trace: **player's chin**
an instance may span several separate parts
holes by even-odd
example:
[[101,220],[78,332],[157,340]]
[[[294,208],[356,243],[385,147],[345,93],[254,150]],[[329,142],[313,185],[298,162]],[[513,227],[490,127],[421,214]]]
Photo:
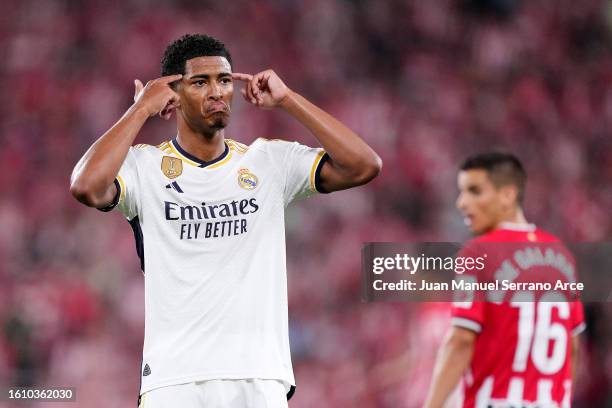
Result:
[[480,235],[484,233],[486,229],[484,226],[479,224],[480,223],[474,222],[472,219],[472,222],[468,225],[467,225],[471,233],[475,235]]
[[495,225],[489,224],[484,224],[486,223],[481,224],[473,223],[470,227],[471,232],[475,235],[482,235],[487,233],[495,229]]
[[218,130],[227,127],[227,126],[229,122],[229,116],[227,115],[214,115],[214,117],[210,118],[209,121],[209,126],[210,128]]

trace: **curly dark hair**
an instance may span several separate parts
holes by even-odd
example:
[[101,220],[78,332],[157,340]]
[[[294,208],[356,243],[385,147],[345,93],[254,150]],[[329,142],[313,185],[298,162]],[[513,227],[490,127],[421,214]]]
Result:
[[161,75],[165,76],[185,73],[185,62],[193,58],[205,56],[218,56],[225,57],[232,67],[232,60],[229,52],[221,41],[207,35],[201,34],[186,34],[173,42],[166,48],[161,64]]

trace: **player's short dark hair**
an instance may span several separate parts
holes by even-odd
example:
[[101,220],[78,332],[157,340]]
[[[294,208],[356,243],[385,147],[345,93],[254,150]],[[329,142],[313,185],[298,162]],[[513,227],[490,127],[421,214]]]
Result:
[[468,157],[463,163],[459,169],[464,170],[481,169],[486,171],[494,185],[498,187],[508,185],[515,185],[518,191],[518,195],[517,199],[519,203],[523,203],[527,175],[522,164],[518,158],[510,153],[496,152],[487,152]]
[[193,58],[207,56],[216,56],[225,57],[232,67],[232,60],[229,52],[221,41],[207,35],[201,34],[187,34],[172,42],[166,49],[163,56],[161,64],[161,75],[165,76],[185,73],[185,62]]

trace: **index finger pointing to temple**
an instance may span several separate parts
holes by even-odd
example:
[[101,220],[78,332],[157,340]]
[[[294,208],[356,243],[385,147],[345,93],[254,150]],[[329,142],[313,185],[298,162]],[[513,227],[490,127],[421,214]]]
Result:
[[177,74],[173,75],[170,75],[159,78],[160,81],[166,83],[170,83],[178,80],[182,78],[184,76],[181,74]]
[[240,73],[232,73],[232,79],[244,81],[249,81],[252,79],[252,75],[248,74]]

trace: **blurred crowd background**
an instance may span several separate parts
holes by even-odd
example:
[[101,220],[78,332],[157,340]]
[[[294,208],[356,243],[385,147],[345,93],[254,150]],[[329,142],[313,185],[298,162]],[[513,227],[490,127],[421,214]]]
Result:
[[[60,1],[4,0],[0,16],[0,88],[0,186],[0,385],[60,385],[77,387],[77,407],[136,407],[143,334],[143,281],[130,227],[119,213],[101,213],[78,204],[68,192],[71,169],[90,144],[118,119],[133,99],[133,79],[149,80],[159,76],[161,55],[167,44],[184,33],[203,32],[222,39],[233,53],[235,71],[252,73],[272,67],[293,88],[358,131],[385,160],[382,175],[368,186],[300,202],[287,210],[290,327],[293,359],[298,386],[290,407],[420,407],[429,383],[436,350],[449,323],[448,304],[385,303],[367,304],[360,301],[360,249],[366,241],[462,241],[470,237],[455,209],[457,167],[466,155],[498,147],[518,154],[529,173],[526,210],[529,219],[568,241],[604,241],[612,237],[612,2],[600,0],[456,0],[406,1],[325,0],[205,1],[200,0]],[[612,308],[609,303],[586,304],[587,324],[574,407],[612,407]],[[227,136],[248,143],[260,136],[289,139],[316,146],[316,140],[281,111],[261,111],[245,104],[237,93]],[[157,144],[174,136],[174,123],[153,118],[135,142]],[[30,406],[74,407],[55,403]]]

